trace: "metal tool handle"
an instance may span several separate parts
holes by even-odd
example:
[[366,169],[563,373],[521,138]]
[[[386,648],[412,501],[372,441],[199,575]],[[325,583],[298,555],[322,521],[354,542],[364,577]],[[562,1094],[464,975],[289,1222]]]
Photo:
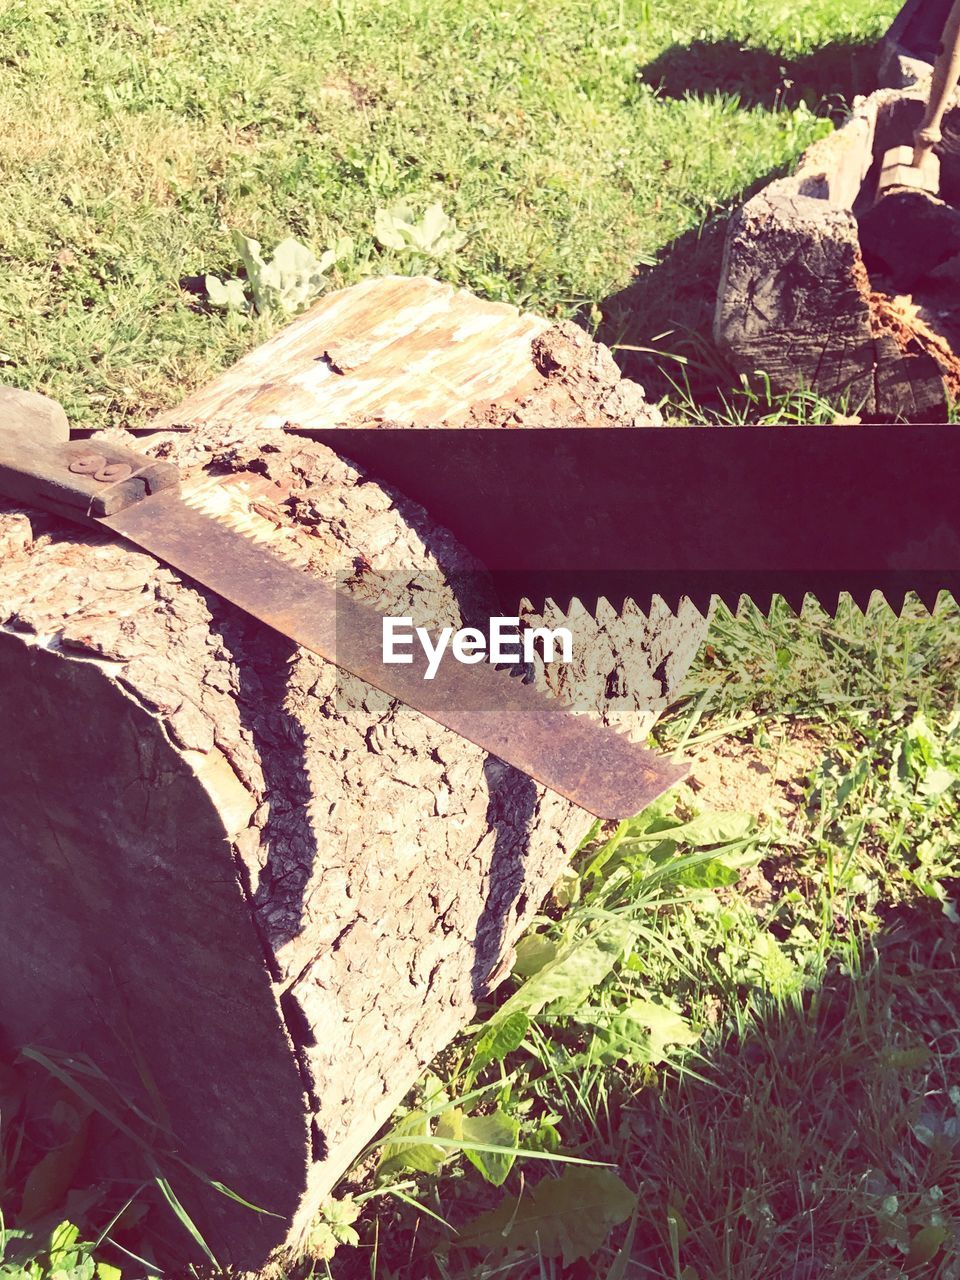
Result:
[[102,444],[96,439],[71,441],[68,421],[61,405],[45,396],[12,388],[0,387],[0,495],[84,523],[95,517],[113,515],[150,494],[178,483],[177,467],[115,444]]
[[913,166],[919,168],[933,148],[942,139],[941,124],[949,100],[960,78],[960,0],[955,0],[946,21],[941,48],[934,64],[931,80],[929,100],[922,121],[914,136],[914,149]]

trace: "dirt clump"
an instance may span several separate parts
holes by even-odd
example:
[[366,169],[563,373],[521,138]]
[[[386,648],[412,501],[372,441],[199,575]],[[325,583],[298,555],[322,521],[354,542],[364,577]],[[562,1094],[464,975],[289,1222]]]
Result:
[[[781,725],[779,738],[767,737],[763,746],[732,737],[709,743],[694,755],[688,784],[695,793],[697,806],[711,810],[744,812],[756,815],[761,827],[775,820],[785,825],[788,831],[796,831],[802,826],[804,800],[810,775],[828,751],[828,743],[814,726],[801,721],[788,721]],[[791,854],[780,854],[741,869],[736,889],[757,910],[763,910],[796,882]]]
[[649,403],[640,384],[623,377],[609,348],[592,340],[587,333],[571,322],[563,321],[544,331],[532,341],[532,355],[539,382],[521,398],[474,407],[464,425],[470,427],[598,427],[662,425],[663,419],[657,407]]
[[923,352],[935,362],[953,399],[960,397],[960,360],[956,354],[960,346],[960,307],[956,300],[957,280],[942,276],[936,276],[920,283],[911,294],[896,293],[881,279],[875,282],[879,286],[871,291],[869,297],[872,318],[880,331],[891,334],[904,352]]

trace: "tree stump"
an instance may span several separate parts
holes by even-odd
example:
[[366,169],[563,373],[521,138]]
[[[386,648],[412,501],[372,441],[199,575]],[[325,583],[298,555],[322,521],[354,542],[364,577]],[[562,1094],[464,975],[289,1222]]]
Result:
[[[112,1081],[171,1132],[170,1150],[272,1216],[245,1209],[175,1164],[165,1166],[175,1189],[221,1263],[257,1268],[275,1247],[300,1242],[317,1206],[398,1104],[420,1071],[472,1017],[476,1004],[509,970],[513,945],[590,824],[586,814],[437,724],[296,646],[126,543],[6,504],[0,512],[0,719],[8,735],[0,761],[0,862],[4,880],[0,1022],[7,1040],[88,1053]],[[137,447],[178,461],[191,502],[229,504],[251,531],[311,572],[337,579],[354,568],[348,588],[386,611],[408,610],[414,595],[436,624],[465,625],[487,606],[480,567],[423,512],[322,445],[244,420],[225,426],[228,410],[214,423],[142,437]],[[644,734],[692,661],[706,624],[690,606],[677,614],[586,616],[577,622],[578,687],[556,692]],[[230,474],[249,468],[290,493],[279,519],[230,486]]]
[[[952,349],[960,331],[960,316],[952,302],[957,288],[948,263],[904,296],[876,263],[864,261],[857,217],[873,199],[879,162],[886,150],[909,140],[923,112],[923,90],[882,89],[858,102],[846,124],[807,150],[793,175],[770,183],[733,215],[728,228],[714,324],[716,342],[741,374],[765,374],[777,392],[811,390],[843,406],[847,413],[869,418],[936,419],[945,415],[947,402],[960,392],[960,361]],[[943,196],[955,200],[960,182],[960,165],[945,149],[941,156]],[[960,127],[960,111],[954,109],[944,122],[947,137]]]

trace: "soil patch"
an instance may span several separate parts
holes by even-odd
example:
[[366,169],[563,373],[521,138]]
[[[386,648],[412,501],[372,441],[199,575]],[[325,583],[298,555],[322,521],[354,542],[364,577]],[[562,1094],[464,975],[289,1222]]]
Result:
[[692,772],[688,783],[695,792],[698,805],[711,810],[755,813],[762,822],[773,817],[789,820],[802,803],[808,777],[826,752],[827,744],[820,731],[805,722],[787,721],[769,728],[766,742],[761,746],[736,738],[720,739],[704,746],[692,758]]
[[[791,831],[802,826],[802,809],[808,778],[825,754],[829,745],[819,729],[804,722],[788,721],[771,727],[762,746],[735,738],[723,739],[707,745],[693,756],[689,785],[696,793],[697,804],[707,809],[745,812],[757,815],[761,826],[776,818]],[[789,856],[758,863],[742,870],[735,890],[759,910],[778,899],[792,881]]]

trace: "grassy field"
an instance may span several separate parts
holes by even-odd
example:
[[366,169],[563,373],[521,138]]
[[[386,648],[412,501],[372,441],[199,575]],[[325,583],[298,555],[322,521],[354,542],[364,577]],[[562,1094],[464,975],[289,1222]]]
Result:
[[[960,614],[946,599],[932,618],[915,604],[898,620],[879,602],[869,613],[720,613],[682,697],[656,730],[662,746],[692,755],[697,781],[617,831],[596,832],[522,947],[516,972],[478,1022],[425,1076],[389,1137],[344,1182],[293,1277],[600,1280],[887,1280],[960,1277],[960,1050],[956,888],[960,858]],[[6,0],[0,4],[1,379],[58,397],[79,425],[141,423],[277,328],[282,316],[225,314],[205,304],[202,276],[237,274],[236,230],[271,247],[290,234],[319,253],[345,235],[353,239],[330,278],[334,285],[379,272],[431,270],[486,295],[558,315],[580,314],[608,337],[644,348],[636,368],[691,419],[711,413],[710,402],[669,386],[698,364],[723,378],[703,333],[723,212],[827,127],[869,72],[869,47],[897,6],[740,0],[655,7],[646,0],[547,0],[539,5],[432,0],[230,3]],[[150,1249],[135,1204],[118,1226],[112,1201],[39,1167],[45,1150],[68,1146],[77,1116],[36,1064],[0,1070],[0,1275],[46,1280],[118,1280],[147,1270],[109,1244]],[[376,238],[377,213],[406,198],[418,213],[438,200],[464,238],[452,254],[386,249]],[[798,408],[741,395],[732,412],[785,417]]]
[[[544,3],[447,0],[231,0],[4,0],[0,8],[0,271],[0,378],[54,395],[79,425],[134,423],[180,398],[279,324],[277,315],[249,321],[211,311],[195,290],[204,273],[234,274],[239,264],[229,233],[236,229],[270,247],[289,234],[319,252],[345,233],[355,242],[334,280],[348,283],[375,272],[430,270],[488,296],[557,315],[605,313],[607,300],[643,274],[643,292],[626,314],[616,305],[610,336],[673,355],[687,343],[682,326],[701,320],[705,274],[695,254],[682,253],[679,274],[649,272],[657,257],[727,208],[750,186],[791,161],[870,72],[864,46],[880,34],[897,6],[858,0],[804,0],[790,7],[770,0],[695,0],[683,5],[653,5],[647,0],[548,0]],[[438,199],[465,237],[462,248],[438,261],[380,247],[374,236],[375,214],[405,197],[419,210]]]

